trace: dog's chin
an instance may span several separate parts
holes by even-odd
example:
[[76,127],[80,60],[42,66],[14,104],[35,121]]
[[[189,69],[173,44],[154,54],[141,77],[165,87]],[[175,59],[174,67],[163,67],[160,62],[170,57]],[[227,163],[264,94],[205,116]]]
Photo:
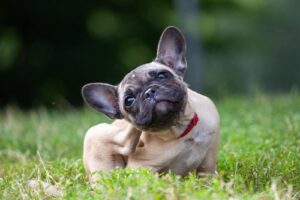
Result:
[[160,101],[155,104],[152,108],[152,110],[150,110],[143,116],[137,119],[136,118],[135,124],[142,130],[153,131],[157,131],[166,129],[174,124],[177,120],[179,116],[181,110],[180,107],[181,107],[180,103],[168,101],[166,100],[164,101]]

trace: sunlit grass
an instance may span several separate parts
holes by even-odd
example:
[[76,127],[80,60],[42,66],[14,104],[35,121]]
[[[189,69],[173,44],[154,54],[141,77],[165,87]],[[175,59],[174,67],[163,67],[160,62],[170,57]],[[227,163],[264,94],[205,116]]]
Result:
[[100,122],[110,120],[88,109],[63,111],[50,111],[43,108],[28,112],[24,112],[12,107],[2,110],[0,116],[0,198],[7,199],[19,199],[48,198],[41,189],[34,190],[28,186],[28,180],[33,179],[51,183],[63,191],[63,199],[171,199],[226,199],[230,198],[245,199],[300,199],[300,193],[300,95],[294,95],[268,97],[262,95],[250,98],[230,98],[217,102],[222,121],[222,136],[219,153],[218,168],[220,178],[209,177],[200,179],[193,174],[183,178],[170,174],[164,175],[152,174],[145,169],[133,170],[118,169],[111,173],[102,173],[98,189],[94,191],[89,185],[82,164],[82,144],[85,131],[91,126]]

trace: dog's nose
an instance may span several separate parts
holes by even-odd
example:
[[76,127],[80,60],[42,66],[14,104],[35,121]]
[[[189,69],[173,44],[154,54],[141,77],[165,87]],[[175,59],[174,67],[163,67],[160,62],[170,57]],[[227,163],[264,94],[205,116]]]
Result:
[[154,99],[155,98],[156,90],[157,89],[151,88],[150,88],[146,90],[145,93],[145,99],[150,100]]

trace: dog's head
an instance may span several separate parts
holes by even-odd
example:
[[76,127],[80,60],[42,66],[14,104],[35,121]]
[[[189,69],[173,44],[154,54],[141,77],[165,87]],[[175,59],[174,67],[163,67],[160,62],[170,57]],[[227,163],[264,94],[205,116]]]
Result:
[[92,83],[85,85],[82,89],[82,94],[86,103],[96,110],[101,112],[114,119],[119,119],[124,118],[141,130],[159,130],[167,128],[176,123],[180,115],[184,110],[187,100],[187,86],[183,79],[184,73],[187,67],[185,53],[186,55],[186,47],[185,40],[180,30],[175,27],[167,27],[163,32],[160,38],[157,51],[157,56],[153,62],[142,65],[133,70],[125,76],[118,86],[115,86],[104,83]]

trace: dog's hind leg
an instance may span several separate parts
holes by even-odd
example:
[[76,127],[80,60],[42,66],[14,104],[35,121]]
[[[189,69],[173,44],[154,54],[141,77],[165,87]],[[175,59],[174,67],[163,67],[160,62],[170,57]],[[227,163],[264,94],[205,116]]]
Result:
[[126,165],[126,158],[129,154],[134,152],[140,136],[141,132],[134,128],[129,125],[125,130],[115,126],[107,124],[100,124],[91,128],[90,128],[86,134],[84,141],[83,159],[84,165],[91,182],[96,183],[98,176],[97,172],[102,171],[109,171],[115,169],[116,167],[120,167],[124,168]]

